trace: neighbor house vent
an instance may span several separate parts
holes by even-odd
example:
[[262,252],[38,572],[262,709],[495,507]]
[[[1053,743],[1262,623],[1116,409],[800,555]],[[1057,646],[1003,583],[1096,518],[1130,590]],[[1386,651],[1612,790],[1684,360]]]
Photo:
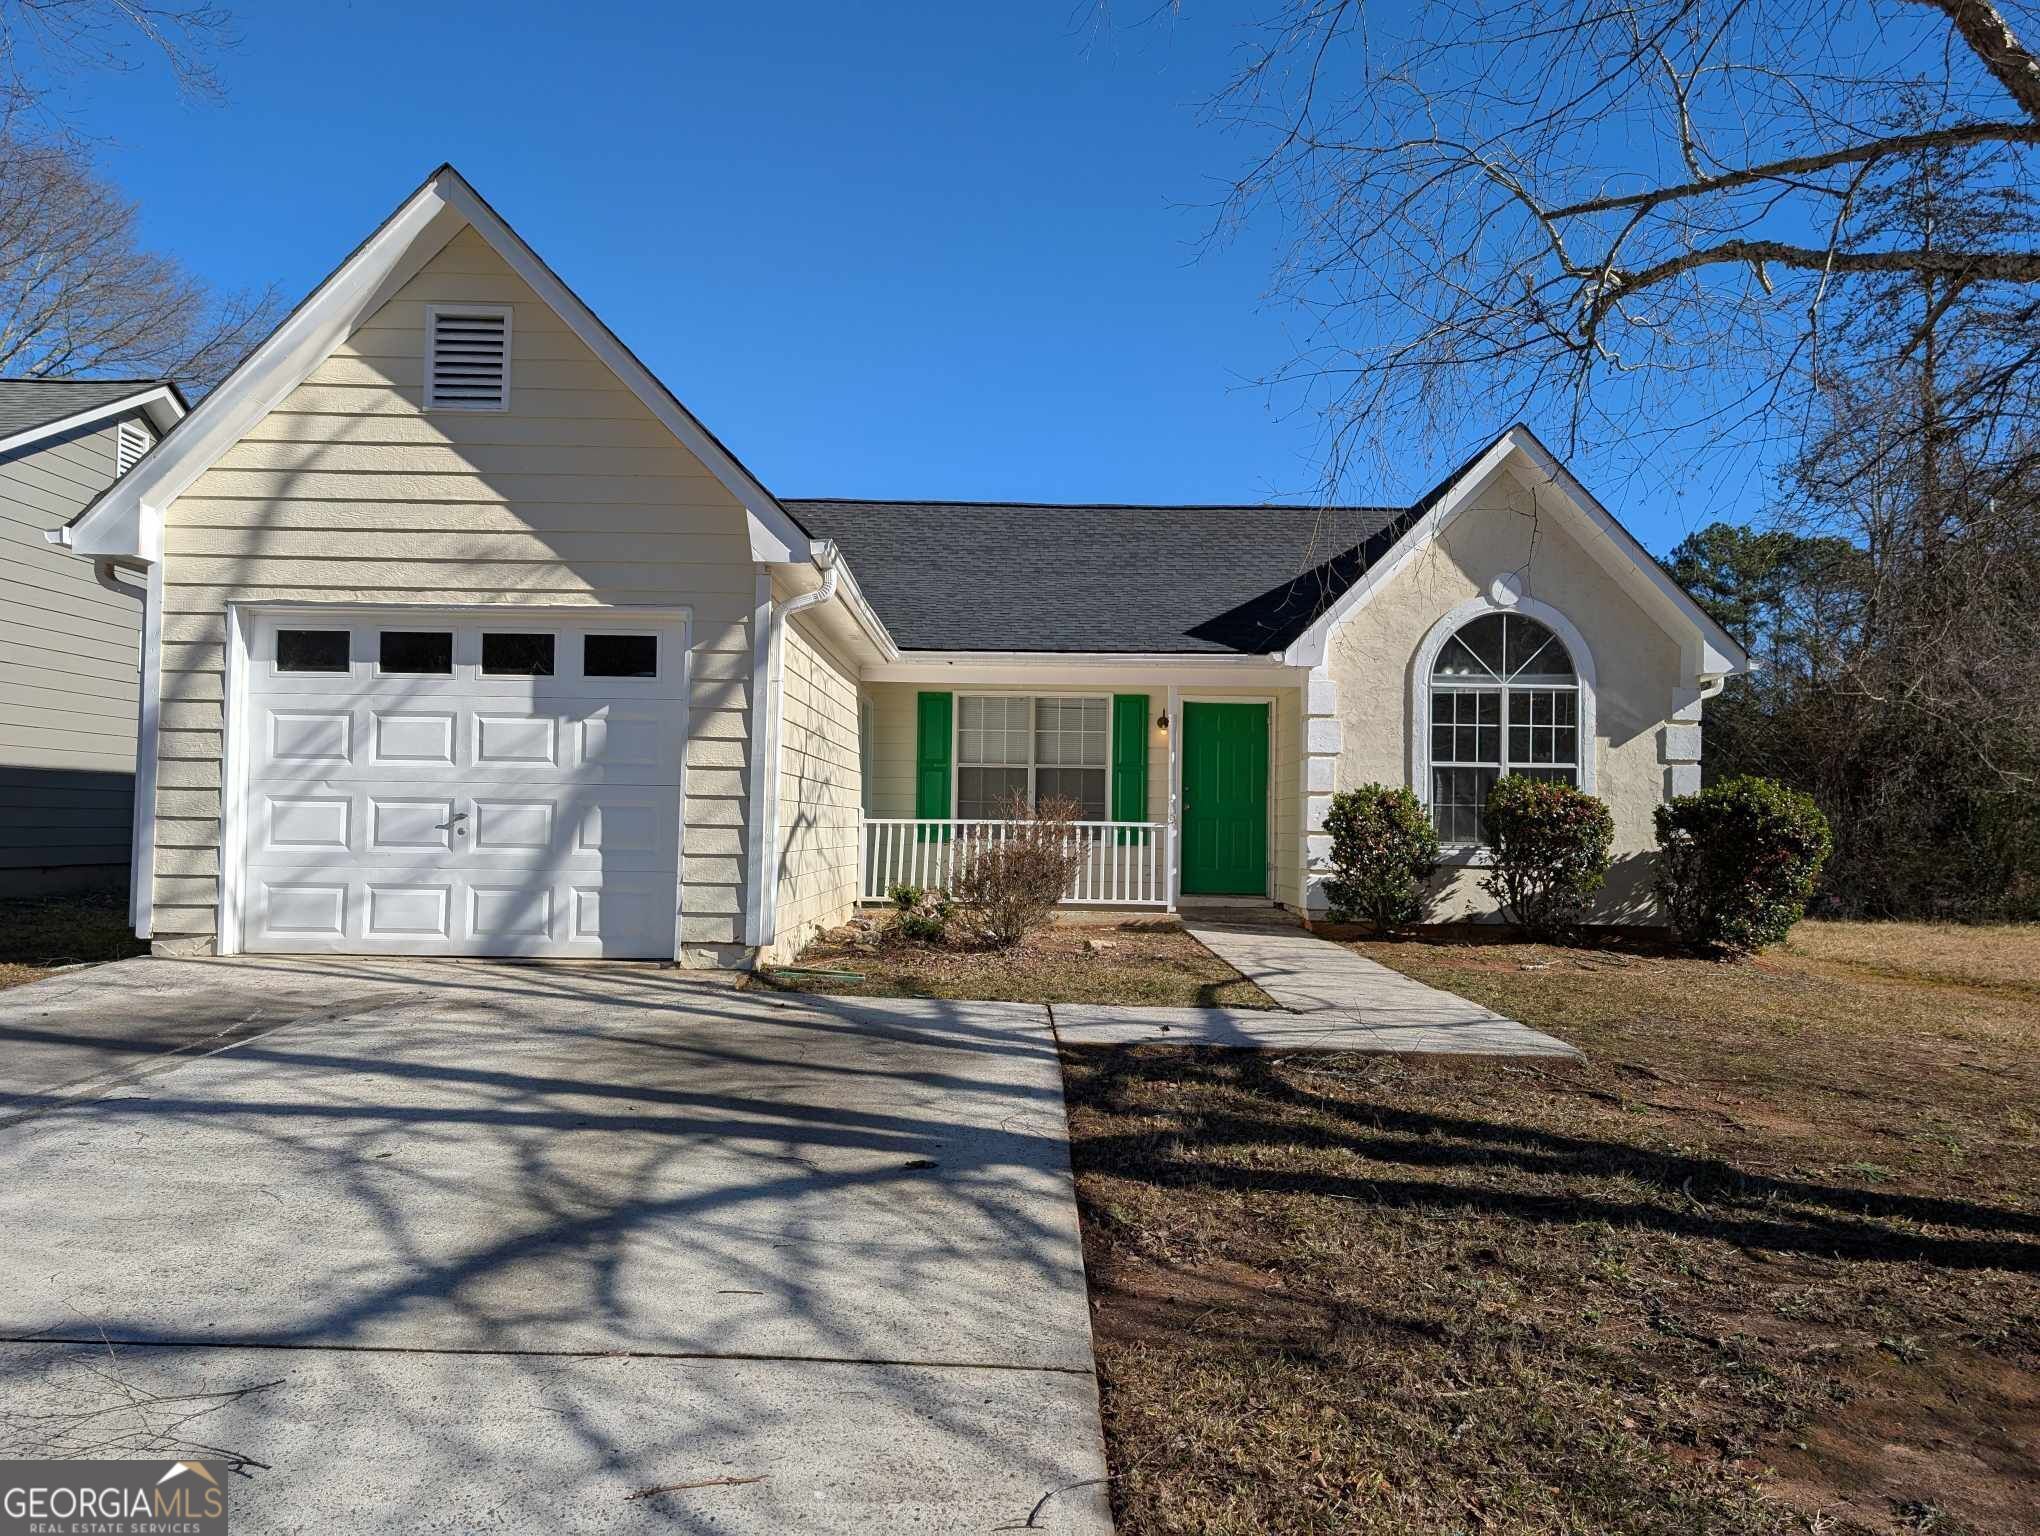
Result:
[[508,409],[511,332],[511,312],[504,306],[433,306],[427,310],[426,408],[500,411]]
[[116,439],[116,476],[124,475],[146,452],[153,444],[154,439],[148,428],[136,421],[123,421],[118,425]]

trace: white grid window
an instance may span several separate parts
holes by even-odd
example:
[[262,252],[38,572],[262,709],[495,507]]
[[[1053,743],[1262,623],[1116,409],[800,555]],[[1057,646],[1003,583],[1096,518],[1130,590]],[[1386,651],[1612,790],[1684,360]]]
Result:
[[1483,841],[1482,808],[1495,783],[1506,773],[1577,784],[1579,757],[1579,686],[1573,663],[1563,643],[1544,625],[1518,615],[1490,614],[1473,620],[1445,642],[1432,671],[1430,703],[1430,797],[1433,822],[1442,844],[1465,848]]
[[1067,798],[1080,806],[1083,820],[1106,819],[1109,754],[1109,701],[1104,698],[1077,698],[963,695],[957,702],[957,815],[963,819],[995,819],[1004,815],[1016,796],[1035,807],[1048,798]]

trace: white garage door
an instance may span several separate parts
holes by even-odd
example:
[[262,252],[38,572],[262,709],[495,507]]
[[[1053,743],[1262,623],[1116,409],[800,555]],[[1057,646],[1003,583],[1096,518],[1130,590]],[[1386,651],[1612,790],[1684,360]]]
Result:
[[244,731],[242,941],[246,950],[670,958],[674,952],[680,788],[686,736],[686,630],[680,618],[607,609],[588,617],[473,609],[449,613],[260,616],[251,627]]

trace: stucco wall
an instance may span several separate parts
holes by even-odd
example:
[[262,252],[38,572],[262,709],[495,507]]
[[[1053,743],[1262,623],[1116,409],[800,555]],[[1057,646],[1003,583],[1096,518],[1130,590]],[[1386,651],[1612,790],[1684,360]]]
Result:
[[[687,604],[693,612],[692,688],[684,818],[682,947],[690,961],[733,960],[742,935],[745,792],[751,669],[748,632],[755,589],[743,511],[732,497],[472,230],[464,231],[168,509],[161,742],[155,924],[164,947],[210,948],[218,882],[225,610],[228,601],[269,600],[363,603]],[[513,306],[512,410],[504,413],[423,412],[424,305],[437,300]]]
[[798,614],[787,621],[781,640],[783,661],[779,804],[780,844],[776,854],[777,926],[768,959],[790,960],[818,929],[843,921],[855,905],[862,788],[858,731],[858,684],[855,668],[832,654]]
[[[1654,922],[1648,858],[1655,845],[1652,813],[1669,788],[1663,736],[1682,680],[1679,647],[1590,554],[1573,522],[1506,474],[1453,521],[1413,563],[1375,593],[1329,640],[1326,663],[1337,688],[1343,739],[1336,781],[1341,790],[1369,782],[1409,783],[1412,660],[1432,626],[1459,604],[1488,594],[1495,579],[1508,572],[1521,575],[1524,594],[1561,611],[1582,632],[1597,676],[1594,781],[1583,786],[1607,801],[1615,823],[1614,867],[1596,914],[1604,922]],[[1493,917],[1494,902],[1478,885],[1479,871],[1462,867],[1441,875],[1433,919],[1443,921]]]

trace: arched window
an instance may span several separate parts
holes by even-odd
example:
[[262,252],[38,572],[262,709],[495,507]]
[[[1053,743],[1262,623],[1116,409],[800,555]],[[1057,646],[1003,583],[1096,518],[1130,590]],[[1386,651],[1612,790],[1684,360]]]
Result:
[[1482,842],[1481,812],[1488,794],[1498,779],[1508,773],[1578,784],[1581,757],[1581,683],[1566,644],[1546,625],[1517,613],[1491,612],[1475,618],[1452,633],[1438,649],[1429,680],[1429,752],[1431,816],[1442,844],[1466,848]]

